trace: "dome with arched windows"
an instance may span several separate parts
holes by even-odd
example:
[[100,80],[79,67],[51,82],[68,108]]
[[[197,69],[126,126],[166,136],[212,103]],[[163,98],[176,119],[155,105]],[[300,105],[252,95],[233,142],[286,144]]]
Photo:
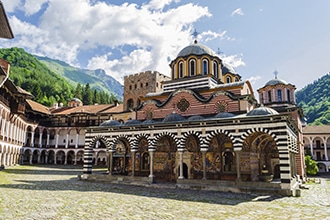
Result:
[[208,55],[215,56],[216,55],[214,51],[208,47],[202,44],[197,43],[197,41],[195,41],[194,44],[187,46],[184,48],[179,52],[177,57],[183,57],[191,55],[202,55],[206,54]]
[[282,85],[287,85],[289,84],[285,81],[281,79],[279,79],[276,77],[277,78],[272,79],[265,84],[265,86],[269,86]]
[[228,73],[236,74],[236,72],[233,67],[232,67],[228,64],[223,62],[222,64],[223,64],[222,68],[222,72],[223,74]]

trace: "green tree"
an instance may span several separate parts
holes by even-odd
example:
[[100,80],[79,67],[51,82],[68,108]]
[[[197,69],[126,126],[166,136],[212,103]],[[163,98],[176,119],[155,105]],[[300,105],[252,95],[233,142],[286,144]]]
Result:
[[315,175],[318,171],[318,169],[317,162],[311,158],[312,157],[308,155],[304,157],[306,158],[305,159],[306,171],[308,175]]
[[93,93],[90,87],[89,83],[87,83],[84,89],[83,99],[82,101],[84,105],[92,105],[93,103]]
[[78,83],[75,90],[74,97],[79,99],[82,100],[83,98],[83,94],[82,96],[83,92],[82,87],[80,83]]

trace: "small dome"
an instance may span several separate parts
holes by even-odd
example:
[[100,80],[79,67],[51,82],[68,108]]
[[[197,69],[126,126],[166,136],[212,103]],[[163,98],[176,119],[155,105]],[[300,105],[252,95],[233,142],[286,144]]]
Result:
[[247,113],[247,116],[254,116],[271,115],[278,115],[279,113],[275,110],[274,109],[262,106],[263,107],[259,107],[254,109]]
[[99,126],[101,127],[105,127],[116,126],[121,125],[121,123],[119,121],[110,119],[110,120],[105,121],[100,124]]
[[199,115],[194,115],[196,116],[191,116],[186,120],[191,121],[195,121],[202,120],[205,118]]
[[265,86],[270,86],[281,85],[285,85],[289,84],[285,81],[277,78],[273,78],[275,79],[272,79],[265,84]]
[[215,54],[213,50],[206,46],[201,44],[198,44],[196,41],[195,43],[184,48],[179,52],[178,57],[182,57],[192,55],[192,54],[196,55],[200,55],[207,54],[213,56],[215,56]]
[[223,74],[228,73],[236,74],[236,72],[229,64],[225,63],[223,63],[222,70],[222,72]]
[[155,123],[155,121],[151,119],[149,119],[144,121],[143,120],[142,124],[151,124]]
[[179,114],[176,113],[172,113],[168,115],[163,119],[163,122],[172,122],[181,121],[185,121],[186,119]]
[[76,98],[73,98],[69,101],[82,102],[80,99]]
[[132,125],[141,124],[141,121],[137,120],[129,120],[125,122],[124,125]]
[[229,118],[235,116],[234,114],[227,112],[221,112],[217,114],[213,117],[216,118]]

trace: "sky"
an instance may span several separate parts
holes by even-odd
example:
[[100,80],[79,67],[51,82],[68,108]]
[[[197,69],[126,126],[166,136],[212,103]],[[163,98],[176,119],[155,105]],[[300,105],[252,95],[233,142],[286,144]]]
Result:
[[311,1],[301,0],[278,0],[274,1],[258,0],[201,0],[197,1],[177,0],[138,0],[134,1],[112,0],[2,0],[14,35],[14,39],[0,39],[1,48],[20,47],[30,53],[64,61],[73,66],[90,69],[102,69],[122,83],[124,76],[148,70],[157,71],[166,75],[170,76],[170,70],[169,63],[176,58],[181,49],[193,43],[194,39],[194,30],[198,33],[197,37],[198,42],[207,46],[216,52],[223,61],[231,65],[242,78],[250,81],[255,92],[259,88],[263,87],[269,80],[275,77],[274,72],[278,72],[277,77],[295,85],[298,90],[311,83],[330,71],[330,1],[326,0]]

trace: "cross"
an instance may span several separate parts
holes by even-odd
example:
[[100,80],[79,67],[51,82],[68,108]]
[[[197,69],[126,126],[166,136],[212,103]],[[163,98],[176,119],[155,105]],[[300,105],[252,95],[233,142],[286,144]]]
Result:
[[196,28],[192,34],[194,37],[196,41],[198,34],[199,36],[199,32],[197,32]]
[[278,71],[275,70],[274,72],[275,78],[276,79],[277,79]]
[[218,46],[217,53],[218,55],[223,54],[223,53],[219,47]]

